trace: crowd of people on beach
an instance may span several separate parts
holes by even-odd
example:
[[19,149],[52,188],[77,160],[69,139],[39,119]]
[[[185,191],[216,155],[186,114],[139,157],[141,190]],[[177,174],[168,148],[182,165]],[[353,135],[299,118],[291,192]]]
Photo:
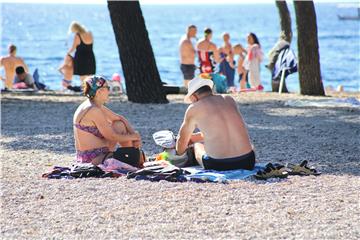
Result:
[[[200,72],[208,74],[215,72],[216,64],[220,66],[220,74],[226,76],[228,86],[233,87],[234,83],[235,63],[234,56],[239,54],[238,65],[238,72],[245,84],[249,72],[249,84],[259,90],[262,88],[259,75],[259,63],[262,59],[260,44],[255,34],[250,33],[248,37],[249,48],[245,49],[239,44],[232,47],[229,33],[223,34],[224,45],[218,48],[211,40],[212,36],[212,30],[208,28],[204,30],[204,38],[198,42],[195,49],[191,42],[191,38],[196,37],[197,28],[193,25],[188,27],[186,36],[180,41],[181,69],[184,75],[184,83],[188,90],[184,101],[190,104],[185,114],[176,142],[176,155],[183,155],[191,147],[197,163],[207,169],[229,170],[234,169],[253,169],[255,162],[255,156],[244,121],[233,98],[229,96],[223,96],[213,93],[214,83],[211,79],[200,76],[195,77],[195,54],[198,54],[200,65]],[[73,21],[70,26],[70,32],[75,34],[72,45],[66,54],[59,70],[63,76],[62,84],[64,88],[74,91],[82,91],[87,98],[77,109],[73,118],[76,158],[78,162],[99,165],[110,159],[115,160],[136,168],[141,168],[145,160],[145,156],[141,149],[141,136],[124,116],[115,113],[104,105],[109,99],[110,81],[101,76],[95,75],[96,69],[95,57],[92,49],[93,39],[91,32],[87,31],[83,25]],[[22,59],[16,56],[16,47],[12,44],[9,48],[9,56],[1,58],[1,66],[4,66],[6,74],[5,87],[9,89],[14,88],[36,88],[33,77],[28,73],[28,67]],[[73,75],[79,75],[83,86],[72,86]],[[214,122],[221,122],[223,127],[218,129],[212,127]],[[189,164],[195,160],[189,159]]]
[[[217,73],[226,77],[226,82],[228,87],[231,92],[235,91],[234,79],[236,70],[239,76],[240,89],[246,89],[263,90],[260,77],[260,63],[263,59],[263,54],[260,43],[255,33],[249,33],[247,37],[247,42],[248,46],[245,49],[240,43],[233,46],[230,41],[230,33],[222,33],[223,45],[218,47],[212,42],[213,30],[207,27],[204,31],[204,37],[197,42],[195,47],[192,42],[192,38],[196,38],[197,28],[195,25],[189,25],[187,29],[186,33],[181,39],[179,44],[180,52],[180,68],[183,74],[185,87],[195,75],[195,71],[199,69],[200,73]],[[196,54],[198,56],[199,68],[195,64]],[[237,66],[235,59],[238,55]]]
[[[180,68],[184,77],[184,85],[187,89],[187,93],[184,99],[185,103],[190,104],[185,112],[173,149],[173,154],[177,156],[186,156],[185,161],[181,163],[181,167],[199,165],[205,169],[209,169],[222,171],[240,169],[253,170],[255,166],[255,153],[245,123],[234,99],[230,95],[223,96],[215,93],[216,76],[221,75],[226,82],[227,91],[234,92],[235,88],[234,80],[236,70],[239,77],[240,89],[252,89],[257,92],[263,90],[260,78],[260,63],[263,59],[263,54],[259,40],[254,33],[249,33],[247,37],[248,46],[244,48],[241,44],[231,45],[229,33],[222,33],[223,45],[217,47],[212,41],[213,31],[209,28],[204,29],[204,37],[197,42],[195,47],[190,40],[196,37],[197,27],[191,24],[187,29],[186,35],[180,39]],[[93,48],[93,34],[78,22],[72,22],[69,29],[74,35],[73,43],[66,54],[59,70],[63,76],[62,83],[63,88],[77,92],[83,92],[87,99],[79,105],[73,116],[73,129],[77,162],[97,166],[105,164],[135,170],[143,168],[147,158],[142,150],[142,139],[139,133],[125,117],[114,112],[105,106],[109,99],[109,94],[112,87],[111,82],[102,76],[96,74],[96,63]],[[9,55],[1,58],[0,63],[5,69],[6,76],[5,83],[5,89],[40,89],[45,87],[39,83],[37,70],[31,75],[23,59],[16,55],[16,45],[10,45],[8,49]],[[72,79],[74,75],[80,76],[82,86],[73,86]],[[120,75],[114,74],[112,78],[120,82]],[[194,64],[197,55],[200,67]],[[200,72],[199,76],[194,75],[198,68]],[[222,123],[218,127],[214,127],[217,123]]]

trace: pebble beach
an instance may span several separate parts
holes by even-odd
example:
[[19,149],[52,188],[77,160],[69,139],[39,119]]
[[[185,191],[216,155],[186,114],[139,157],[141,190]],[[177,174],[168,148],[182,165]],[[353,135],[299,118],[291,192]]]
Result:
[[[285,105],[288,100],[307,100],[312,101],[350,97],[360,98],[360,93],[331,93],[326,97],[313,97],[294,94],[279,94],[266,92],[233,94],[249,130],[250,137],[255,147],[258,162],[299,163],[306,159],[323,174],[319,176],[290,176],[286,179],[262,181],[251,178],[239,181],[232,181],[228,184],[187,182],[183,183],[137,181],[123,177],[112,179],[85,179],[63,180],[45,179],[40,176],[54,166],[71,166],[75,157],[72,123],[73,114],[78,106],[85,98],[81,96],[53,92],[32,94],[18,93],[1,93],[1,211],[0,215],[1,239],[290,239],[360,239],[360,108],[340,107],[293,107]],[[152,139],[152,134],[159,130],[168,129],[177,133],[187,106],[183,101],[183,95],[168,95],[169,104],[139,104],[128,102],[126,96],[112,96],[108,107],[114,111],[125,116],[142,135],[143,149],[149,157],[161,151]]]

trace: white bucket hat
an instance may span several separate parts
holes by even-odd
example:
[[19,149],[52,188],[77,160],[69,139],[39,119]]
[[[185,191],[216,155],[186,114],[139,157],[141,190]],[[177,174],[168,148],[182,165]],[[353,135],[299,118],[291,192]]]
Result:
[[212,90],[214,84],[212,80],[211,79],[207,79],[198,77],[196,77],[189,82],[188,87],[188,92],[184,99],[184,102],[187,103],[191,103],[190,96],[196,92],[199,89],[204,86],[209,86]]

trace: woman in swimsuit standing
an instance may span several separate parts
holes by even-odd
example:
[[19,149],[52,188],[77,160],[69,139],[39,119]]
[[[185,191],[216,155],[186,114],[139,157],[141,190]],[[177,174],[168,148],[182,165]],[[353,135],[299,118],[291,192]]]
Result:
[[96,73],[96,64],[95,57],[93,51],[93,37],[91,32],[86,30],[84,26],[83,26],[77,22],[72,22],[70,26],[70,31],[76,34],[75,35],[72,47],[68,51],[69,56],[75,49],[74,59],[73,57],[74,63],[74,70],[73,75],[79,75],[81,82],[88,76]]
[[[139,133],[135,131],[126,118],[113,112],[103,105],[109,100],[109,88],[108,84],[104,78],[100,76],[93,76],[86,79],[84,83],[84,94],[88,99],[83,102],[77,109],[73,117],[75,145],[77,156],[77,162],[90,163],[97,165],[103,162],[106,158],[111,157],[127,163],[137,167],[142,165],[142,162],[127,162],[122,159],[117,158],[119,149],[126,148],[135,150],[139,153],[139,149],[141,145],[141,138]],[[118,143],[122,147],[118,149],[115,149]],[[140,157],[135,160],[140,161]]]

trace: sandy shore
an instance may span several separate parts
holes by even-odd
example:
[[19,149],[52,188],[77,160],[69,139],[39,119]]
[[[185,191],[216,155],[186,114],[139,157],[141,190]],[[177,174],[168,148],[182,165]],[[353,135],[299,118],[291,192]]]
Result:
[[[359,142],[360,128],[359,109],[341,108],[288,107],[283,104],[290,99],[320,99],[292,94],[248,93],[235,96],[244,118],[248,125],[251,138],[256,148],[257,158],[260,162],[299,162],[306,159],[324,173],[318,177],[290,177],[286,180],[262,182],[251,179],[223,184],[211,184],[134,181],[123,178],[113,179],[47,180],[40,177],[53,165],[70,166],[74,158],[72,115],[84,97],[58,94],[37,95],[15,94],[6,93],[1,95],[1,239],[41,239],[45,238],[64,239],[256,239],[360,239],[360,155]],[[142,105],[127,102],[125,97],[113,97],[109,107],[113,110],[126,116],[141,133],[145,152],[150,155],[160,150],[154,143],[151,136],[156,130],[167,129],[177,132],[187,105],[182,103],[183,96],[170,96],[170,105]],[[345,94],[334,94],[339,97],[353,96],[359,97],[359,93]]]

